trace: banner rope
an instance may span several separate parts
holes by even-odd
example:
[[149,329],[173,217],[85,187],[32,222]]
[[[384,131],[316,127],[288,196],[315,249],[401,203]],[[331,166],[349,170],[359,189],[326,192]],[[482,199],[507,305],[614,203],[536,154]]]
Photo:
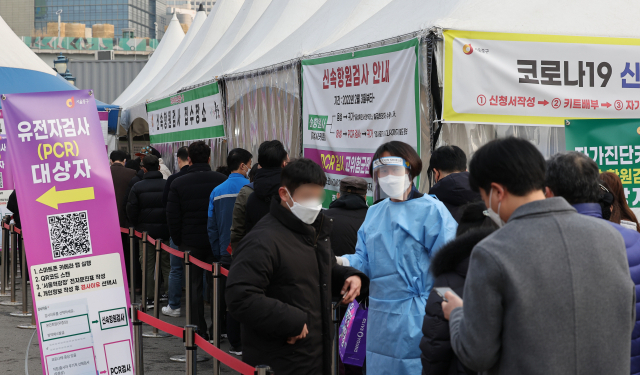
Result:
[[149,324],[149,325],[158,329],[174,336],[182,339],[183,335],[184,329],[163,321],[145,313],[141,311],[138,311],[138,319],[143,322]]

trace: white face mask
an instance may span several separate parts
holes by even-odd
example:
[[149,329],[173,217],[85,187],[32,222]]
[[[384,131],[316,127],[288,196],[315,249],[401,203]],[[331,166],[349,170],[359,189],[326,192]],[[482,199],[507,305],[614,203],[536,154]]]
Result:
[[390,175],[378,179],[378,183],[382,189],[385,194],[394,199],[402,199],[407,189],[411,186],[411,182],[408,174],[404,174],[404,176],[398,176]]
[[293,200],[293,199],[290,193],[287,188],[287,193],[293,202],[293,206],[289,206],[288,202],[287,205],[295,216],[303,222],[307,224],[312,224],[316,219],[322,208],[322,203],[320,199],[311,199],[300,203]]
[[499,202],[498,207],[498,212],[493,211],[491,207],[491,201],[493,189],[492,187],[490,193],[489,207],[486,211],[487,215],[499,228],[504,227],[505,223],[501,218],[499,215],[500,210],[501,202]]

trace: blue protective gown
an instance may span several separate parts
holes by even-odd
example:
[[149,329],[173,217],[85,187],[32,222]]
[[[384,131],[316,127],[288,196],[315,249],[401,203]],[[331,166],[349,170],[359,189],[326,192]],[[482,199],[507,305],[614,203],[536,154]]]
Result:
[[367,327],[366,356],[367,372],[372,374],[407,375],[420,375],[422,370],[419,345],[422,334],[421,330],[427,300],[433,284],[433,279],[429,272],[432,255],[447,242],[455,237],[457,224],[443,203],[427,195],[403,202],[393,202],[387,199],[369,208],[364,222],[359,230],[355,254],[343,256],[352,266],[366,274],[370,278],[369,307]]

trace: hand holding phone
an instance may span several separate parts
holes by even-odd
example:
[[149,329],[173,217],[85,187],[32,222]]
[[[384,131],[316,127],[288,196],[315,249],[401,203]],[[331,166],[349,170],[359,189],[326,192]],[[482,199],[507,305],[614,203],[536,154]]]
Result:
[[460,298],[451,288],[447,287],[436,287],[438,288],[434,288],[435,292],[446,302],[450,302],[445,298],[445,293],[448,292],[452,293],[454,295],[459,298]]

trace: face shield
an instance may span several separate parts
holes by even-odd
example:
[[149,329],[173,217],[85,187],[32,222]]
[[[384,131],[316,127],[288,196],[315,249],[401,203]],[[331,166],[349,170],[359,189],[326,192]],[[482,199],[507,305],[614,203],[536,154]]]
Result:
[[410,166],[403,158],[391,156],[393,157],[384,157],[377,159],[373,162],[373,190],[374,202],[387,198],[391,198],[395,200],[406,201],[409,195],[411,184],[410,173]]

